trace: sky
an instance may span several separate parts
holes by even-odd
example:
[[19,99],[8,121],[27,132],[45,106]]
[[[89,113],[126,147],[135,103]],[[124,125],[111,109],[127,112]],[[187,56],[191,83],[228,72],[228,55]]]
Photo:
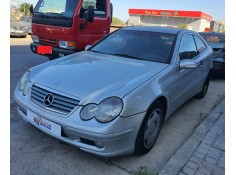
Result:
[[[172,10],[192,10],[205,12],[213,17],[213,20],[225,20],[225,0],[109,0],[112,2],[113,6],[113,17],[117,17],[123,21],[125,21],[129,19],[128,10],[130,8],[153,9]],[[26,2],[36,4],[38,0],[26,0]]]

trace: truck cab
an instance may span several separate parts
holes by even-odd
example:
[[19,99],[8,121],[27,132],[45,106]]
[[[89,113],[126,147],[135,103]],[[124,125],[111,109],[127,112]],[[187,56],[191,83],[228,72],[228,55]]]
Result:
[[[84,50],[86,45],[90,45],[99,40],[110,33],[110,26],[112,19],[112,5],[109,0],[39,0],[33,12],[32,23],[32,37],[33,43],[29,44],[33,53],[39,54],[43,54],[51,59],[52,59],[67,55]],[[47,51],[41,48],[47,47]]]

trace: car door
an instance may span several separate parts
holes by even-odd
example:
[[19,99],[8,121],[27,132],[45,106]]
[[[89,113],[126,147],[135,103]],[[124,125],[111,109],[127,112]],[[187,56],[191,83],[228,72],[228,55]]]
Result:
[[89,0],[84,0],[82,6],[80,10],[80,14],[81,24],[83,25],[85,21],[87,8],[88,8],[88,4],[94,6],[94,21],[92,22],[88,22],[85,28],[80,28],[81,37],[85,37],[90,36],[89,38],[91,41],[95,41],[100,39],[105,36],[109,34],[110,28],[110,17],[109,13],[110,11],[108,7],[109,5],[107,0],[98,0],[91,4],[93,1]]
[[207,53],[207,48],[206,44],[202,41],[202,39],[196,35],[194,35],[194,39],[196,44],[198,53],[202,60],[201,69],[201,78],[203,82],[201,83],[203,84],[205,80],[206,76],[207,76],[210,69],[210,63],[209,65],[210,56],[211,56],[208,51]]
[[[202,68],[201,67],[202,62],[202,58],[200,57],[192,34],[191,33],[189,34],[184,34],[181,39],[180,41],[180,45],[178,53],[178,57],[177,59],[178,63],[176,66],[178,67],[175,71],[173,77],[173,82],[171,88],[170,86],[171,105],[173,110],[177,109],[179,106],[196,94],[197,94],[200,86],[199,83],[201,79]],[[193,69],[182,69],[182,70],[179,68],[180,62],[185,59],[189,59],[195,61],[197,65],[197,68]]]

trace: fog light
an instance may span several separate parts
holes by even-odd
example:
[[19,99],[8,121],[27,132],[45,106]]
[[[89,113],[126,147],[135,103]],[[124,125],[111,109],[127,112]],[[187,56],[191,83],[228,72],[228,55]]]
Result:
[[31,48],[33,49],[31,50],[36,51],[36,48],[34,47]]

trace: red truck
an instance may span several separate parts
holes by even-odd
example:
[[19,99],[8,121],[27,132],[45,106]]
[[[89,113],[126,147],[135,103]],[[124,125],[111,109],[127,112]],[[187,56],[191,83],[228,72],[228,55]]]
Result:
[[99,40],[110,33],[110,26],[112,19],[112,5],[109,0],[43,0],[39,0],[35,8],[31,8],[32,18],[32,37],[33,43],[29,44],[33,53],[42,54],[42,50],[42,46],[48,46],[43,48],[47,48],[44,54],[49,57],[50,60],[84,50],[86,45],[90,45]]

